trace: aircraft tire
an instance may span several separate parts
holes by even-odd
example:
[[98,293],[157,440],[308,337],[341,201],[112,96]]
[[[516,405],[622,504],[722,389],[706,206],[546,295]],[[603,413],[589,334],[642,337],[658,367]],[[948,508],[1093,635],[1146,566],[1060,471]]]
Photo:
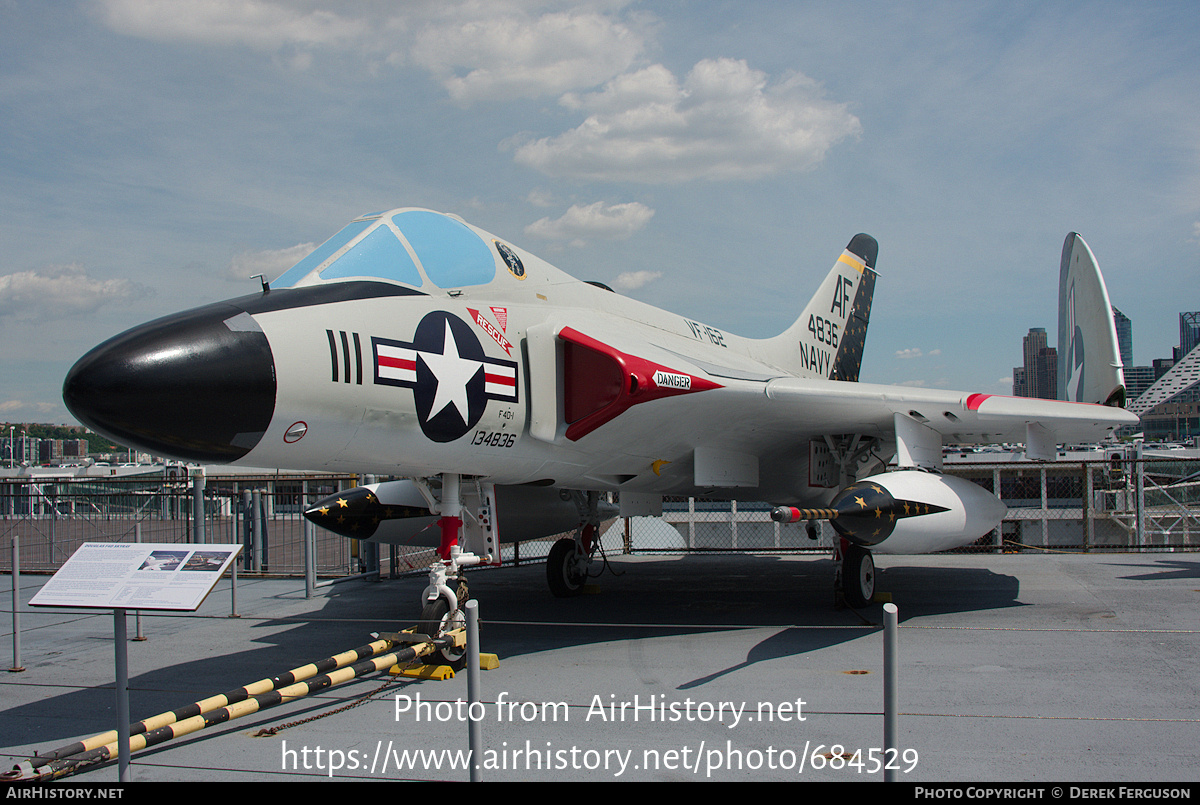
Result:
[[576,544],[574,538],[562,538],[555,542],[548,556],[546,567],[548,585],[552,594],[556,597],[563,598],[576,596],[581,593],[586,582],[586,575],[574,570],[574,560],[576,553]]
[[851,608],[858,609],[867,606],[874,599],[875,583],[875,567],[870,550],[851,544],[845,550],[841,577],[845,602]]
[[[435,601],[429,602],[423,607],[416,631],[436,638],[441,636],[444,632],[466,625],[461,608],[450,614],[449,602],[440,596]],[[422,657],[426,665],[446,665],[456,672],[462,670],[466,664],[466,652],[465,648],[438,649]]]

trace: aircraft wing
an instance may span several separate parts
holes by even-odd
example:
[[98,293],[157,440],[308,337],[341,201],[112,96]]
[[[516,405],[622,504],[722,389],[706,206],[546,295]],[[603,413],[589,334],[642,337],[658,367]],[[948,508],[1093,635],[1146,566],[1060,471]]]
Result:
[[1137,424],[1139,418],[1123,409],[1101,405],[929,389],[787,378],[768,381],[763,389],[767,398],[807,419],[822,421],[832,433],[860,433],[881,436],[896,435],[899,450],[929,449],[935,440],[939,457],[942,443],[1024,443],[1031,458],[1053,460],[1056,443],[1099,441],[1123,425]]
[[[559,367],[559,376],[534,377],[533,436],[566,447],[572,443],[593,462],[589,477],[626,489],[637,487],[672,494],[690,494],[709,489],[757,489],[771,498],[805,483],[820,489],[837,485],[833,478],[815,484],[813,465],[835,448],[829,444],[847,437],[872,440],[878,461],[895,455],[899,467],[941,468],[943,444],[1023,443],[1029,458],[1053,461],[1060,443],[1100,441],[1124,425],[1137,424],[1138,417],[1122,409],[1104,405],[801,377],[752,362],[737,363],[732,355],[688,354],[661,335],[643,339],[628,329],[597,338],[570,327],[555,327],[544,334],[567,350],[566,361],[539,360],[541,334],[531,331],[531,366]],[[563,404],[538,408],[558,396]]]

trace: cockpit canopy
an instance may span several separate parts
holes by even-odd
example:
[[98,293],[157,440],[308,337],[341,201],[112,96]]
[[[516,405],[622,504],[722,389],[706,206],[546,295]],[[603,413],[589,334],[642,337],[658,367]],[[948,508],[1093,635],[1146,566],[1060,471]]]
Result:
[[426,210],[409,209],[362,216],[351,223],[278,278],[272,285],[277,288],[300,287],[324,281],[353,278],[390,281],[421,289],[430,286],[445,290],[487,284],[496,277],[496,258],[488,244],[475,232],[462,222],[446,215]]

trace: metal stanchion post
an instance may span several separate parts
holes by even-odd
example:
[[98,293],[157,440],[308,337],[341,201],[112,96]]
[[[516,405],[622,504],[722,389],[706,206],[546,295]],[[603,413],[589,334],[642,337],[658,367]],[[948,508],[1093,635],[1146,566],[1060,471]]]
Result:
[[252,508],[252,494],[250,489],[242,489],[242,525],[242,539],[244,546],[241,557],[242,569],[247,570],[252,570],[253,545]]
[[302,517],[302,540],[304,548],[305,580],[305,599],[311,599],[315,588],[315,543],[313,525],[306,517]]
[[472,598],[466,604],[467,660],[468,712],[469,719],[470,782],[478,782],[482,780],[481,770],[482,746],[481,719],[474,717],[476,708],[482,711],[484,707],[481,702],[479,625],[478,620],[478,602]]
[[262,498],[262,490],[255,489],[252,493],[252,559],[250,567],[255,571],[261,571],[263,567],[262,557],[263,547],[263,533],[262,510],[261,506]]
[[1136,442],[1135,447],[1135,456],[1136,468],[1134,473],[1136,480],[1136,538],[1138,551],[1144,551],[1146,546],[1145,525],[1145,481],[1144,470],[1145,466],[1142,442]]
[[897,714],[897,688],[898,666],[897,652],[898,640],[898,609],[894,604],[888,603],[883,605],[884,615],[884,739],[885,759],[884,782],[897,782],[898,767]]
[[21,672],[25,670],[21,664],[20,635],[20,620],[19,616],[20,602],[19,536],[14,535],[11,540],[12,621],[13,635],[13,663],[8,671],[15,672]]
[[[147,640],[143,634],[141,614],[141,610],[135,610],[135,636],[134,640],[139,642]],[[142,541],[141,523],[139,522],[135,524],[135,543],[139,545]]]
[[237,564],[235,560],[229,565],[231,582],[231,609],[230,618],[240,618],[237,605]]
[[193,489],[194,499],[193,503],[194,523],[193,536],[195,544],[206,544],[205,504],[204,500],[205,490],[205,478],[203,469],[199,468],[193,471]]
[[130,730],[128,688],[128,668],[126,638],[126,609],[114,609],[114,641],[116,680],[116,709],[118,740],[118,756],[119,782],[130,782]]

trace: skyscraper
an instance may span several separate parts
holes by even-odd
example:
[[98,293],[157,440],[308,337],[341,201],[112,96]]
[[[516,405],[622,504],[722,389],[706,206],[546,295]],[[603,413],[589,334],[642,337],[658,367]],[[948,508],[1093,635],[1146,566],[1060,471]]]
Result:
[[[1031,328],[1023,342],[1023,351],[1024,365],[1021,372],[1014,371],[1014,396],[1032,397],[1046,399],[1057,399],[1057,348],[1047,346],[1047,336],[1044,328]],[[1018,375],[1021,382],[1018,386]]]
[[1013,376],[1012,395],[1016,397],[1025,397],[1029,396],[1026,381],[1025,370],[1023,366],[1021,367],[1014,367],[1013,372]]
[[1133,367],[1133,346],[1132,321],[1113,305],[1112,309],[1120,356],[1123,366],[1127,369]]
[[1175,358],[1176,362],[1182,361],[1200,342],[1200,312],[1181,312],[1179,316],[1180,334],[1180,344]]

